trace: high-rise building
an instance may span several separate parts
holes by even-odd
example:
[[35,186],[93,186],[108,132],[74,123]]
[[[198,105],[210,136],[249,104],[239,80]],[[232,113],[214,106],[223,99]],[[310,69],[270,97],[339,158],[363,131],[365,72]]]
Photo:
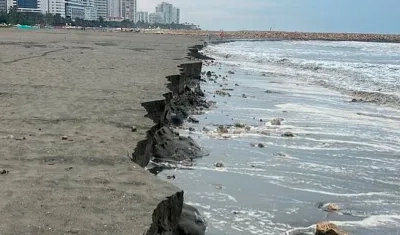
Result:
[[97,11],[97,17],[103,17],[101,18],[106,19],[108,16],[108,1],[106,0],[95,0],[94,3],[95,7]]
[[180,9],[175,7],[173,7],[171,21],[171,23],[179,24],[180,22]]
[[163,24],[164,22],[164,15],[161,13],[150,13],[149,16],[149,23],[152,24]]
[[108,13],[107,18],[110,20],[115,21],[119,21],[123,20],[122,7],[122,0],[109,0],[108,3]]
[[145,23],[149,23],[149,13],[147,12],[137,12],[137,18],[136,22],[140,22],[138,21]]
[[73,19],[73,20],[77,18],[88,20],[97,20],[97,11],[95,7],[94,6],[94,0],[66,0],[65,9],[66,14],[65,12],[66,17]]
[[172,4],[166,2],[162,2],[162,3],[157,5],[156,9],[156,13],[158,13],[162,14],[164,24],[170,24],[172,22],[173,6]]
[[3,11],[7,11],[8,7],[7,6],[7,0],[0,0],[0,12]]
[[137,4],[137,0],[122,0],[122,18],[126,20],[130,20],[131,21],[136,22]]
[[66,4],[65,0],[45,0],[41,2],[41,11],[44,15],[45,14],[49,13],[54,15],[56,14],[59,14],[60,16],[65,18],[65,4]]

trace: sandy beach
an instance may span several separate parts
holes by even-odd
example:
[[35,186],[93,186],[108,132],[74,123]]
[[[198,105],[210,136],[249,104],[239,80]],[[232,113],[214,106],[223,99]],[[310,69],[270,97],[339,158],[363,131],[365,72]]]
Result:
[[[151,226],[153,211],[166,197],[179,193],[179,189],[153,176],[132,162],[129,158],[137,142],[145,138],[145,133],[152,126],[152,122],[144,117],[146,110],[140,106],[142,102],[160,99],[167,90],[165,76],[179,73],[177,65],[185,61],[188,47],[199,43],[198,37],[123,33],[89,32],[58,30],[21,31],[13,29],[0,29],[0,168],[2,181],[0,227],[1,234],[142,234]],[[137,128],[137,132],[132,132],[132,126]]]

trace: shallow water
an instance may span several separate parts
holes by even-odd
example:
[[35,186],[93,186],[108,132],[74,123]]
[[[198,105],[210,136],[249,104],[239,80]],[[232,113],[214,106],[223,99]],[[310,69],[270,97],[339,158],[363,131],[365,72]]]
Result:
[[[199,125],[187,124],[197,130],[191,134],[203,146],[210,150],[210,156],[200,159],[191,170],[162,171],[160,178],[174,173],[176,178],[173,182],[185,191],[185,200],[198,207],[208,220],[207,234],[289,234],[293,229],[309,227],[320,221],[333,221],[343,229],[355,235],[399,234],[400,226],[400,109],[369,103],[350,102],[352,98],[336,90],[321,86],[312,79],[279,73],[274,65],[265,64],[252,69],[248,61],[242,61],[231,57],[227,59],[220,59],[215,65],[203,68],[228,77],[225,82],[219,77],[216,82],[206,82],[202,86],[208,93],[208,98],[217,102],[215,107],[204,115],[196,117],[201,121]],[[250,132],[242,129],[240,134],[229,134],[230,138],[224,139],[213,132],[219,125],[232,125],[241,123],[251,126]],[[348,53],[353,50],[354,54],[368,53],[379,45],[365,43],[362,48],[350,49],[346,43],[328,43],[327,47],[332,47],[340,53]],[[213,55],[222,55],[221,50],[232,52],[239,49],[236,43],[217,45],[207,50]],[[325,212],[317,208],[319,202],[335,202],[342,208],[338,213]],[[286,45],[294,42],[264,42],[283,53],[291,53],[296,50]],[[231,97],[214,96],[214,92],[223,88],[232,88]],[[295,47],[306,48],[310,51],[316,47],[312,42],[298,42]],[[384,61],[393,60],[393,53],[389,50],[380,54]],[[282,125],[274,126],[269,122],[275,118],[284,118]],[[293,138],[280,136],[287,130],[295,134]],[[212,164],[221,160],[226,167],[217,168]],[[247,42],[249,48],[260,47],[258,42]],[[399,85],[399,78],[393,75],[394,82],[393,87]],[[251,143],[256,144],[263,143],[264,148],[252,147]],[[396,48],[393,44],[381,44],[385,47]],[[379,87],[391,87],[384,81]],[[366,90],[376,88],[363,84]],[[305,69],[297,66],[298,74]],[[366,62],[359,58],[358,64]],[[399,91],[392,88],[393,95]],[[202,131],[205,126],[210,132]],[[235,74],[227,74],[231,69]],[[270,135],[262,135],[262,130]],[[368,63],[371,58],[365,58]]]

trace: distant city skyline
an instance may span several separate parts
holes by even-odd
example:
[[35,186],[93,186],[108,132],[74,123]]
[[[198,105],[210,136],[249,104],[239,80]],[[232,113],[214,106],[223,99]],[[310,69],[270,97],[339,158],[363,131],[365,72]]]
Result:
[[[205,0],[201,1],[181,0],[169,0],[170,3],[179,6],[183,13],[181,15],[181,22],[192,22],[199,25],[204,29],[215,30],[270,30],[299,31],[322,32],[348,32],[371,33],[400,33],[400,24],[398,24],[398,16],[400,8],[400,0],[387,0],[383,1],[375,0],[269,0],[248,0],[243,2],[239,2],[230,0]],[[152,11],[154,5],[160,1],[154,0],[141,0],[138,4],[138,8],[143,11]]]

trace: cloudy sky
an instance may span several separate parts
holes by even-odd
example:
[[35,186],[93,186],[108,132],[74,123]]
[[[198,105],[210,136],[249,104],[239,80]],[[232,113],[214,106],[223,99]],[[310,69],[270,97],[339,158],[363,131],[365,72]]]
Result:
[[[167,2],[171,3],[181,8],[181,20],[193,23],[198,24],[204,29],[217,30],[238,30],[243,29],[266,30],[272,29],[277,30],[304,31],[357,32],[394,33],[400,33],[400,0],[247,0],[243,1],[235,0],[168,0]],[[138,0],[138,10],[142,10],[153,12],[155,7],[162,0]]]

